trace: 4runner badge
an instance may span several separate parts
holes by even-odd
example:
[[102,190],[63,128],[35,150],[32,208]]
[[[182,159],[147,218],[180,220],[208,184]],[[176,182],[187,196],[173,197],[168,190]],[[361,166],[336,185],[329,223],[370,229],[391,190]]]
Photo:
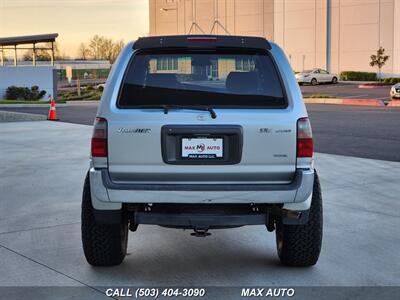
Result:
[[118,128],[117,133],[143,133],[147,134],[145,133],[150,133],[151,131],[151,129],[145,128],[134,128],[136,129],[128,128]]

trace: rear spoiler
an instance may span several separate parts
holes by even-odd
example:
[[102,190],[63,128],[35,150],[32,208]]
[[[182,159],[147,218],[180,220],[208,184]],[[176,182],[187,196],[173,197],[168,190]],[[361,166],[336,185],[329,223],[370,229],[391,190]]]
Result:
[[134,43],[133,48],[134,50],[145,49],[156,49],[179,48],[207,49],[224,48],[239,48],[265,50],[271,50],[271,45],[265,38],[259,37],[235,36],[213,35],[177,35],[173,36],[164,36],[144,37],[140,38]]

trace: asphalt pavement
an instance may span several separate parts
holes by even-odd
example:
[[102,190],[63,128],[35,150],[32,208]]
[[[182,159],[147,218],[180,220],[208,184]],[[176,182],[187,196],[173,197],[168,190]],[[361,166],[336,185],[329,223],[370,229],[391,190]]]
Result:
[[358,88],[358,84],[340,83],[336,84],[323,84],[315,86],[307,85],[300,86],[304,96],[317,95],[323,95],[332,96],[337,98],[356,99],[365,99],[390,100],[390,92],[391,86],[382,87],[376,88],[367,88],[369,89],[362,88]]
[[[307,106],[313,129],[315,142],[315,148],[317,152],[394,161],[400,161],[400,108],[376,107],[350,106],[310,104]],[[97,103],[81,105],[71,105],[67,107],[61,107],[57,109],[58,116],[61,122],[92,125],[97,111]],[[47,115],[48,108],[22,108],[4,109],[0,108],[2,110],[22,112]]]
[[[152,286],[177,287],[217,287],[278,286],[284,287],[321,286],[335,287],[338,298],[344,299],[346,294],[337,287],[384,286],[400,286],[400,270],[398,229],[400,225],[400,186],[397,181],[400,176],[400,163],[316,153],[316,166],[321,180],[324,203],[324,238],[320,259],[316,266],[309,268],[290,268],[280,265],[275,248],[275,235],[267,232],[265,226],[251,226],[227,230],[215,230],[209,238],[197,238],[190,236],[190,232],[151,226],[140,226],[137,232],[129,234],[128,255],[121,266],[106,268],[93,268],[86,263],[82,249],[80,235],[80,205],[83,182],[88,166],[91,126],[54,122],[40,121],[38,122],[2,123],[0,127],[0,154],[2,161],[0,172],[0,265],[0,287],[11,286],[0,295],[10,299],[53,299],[57,290],[39,290],[32,287],[80,287],[79,291],[69,290],[78,299],[99,299],[104,297],[104,288],[124,286],[135,287]],[[222,296],[215,299],[234,299],[226,296],[222,290]],[[337,126],[338,122],[331,120],[331,127]],[[354,299],[360,299],[360,293],[356,293]],[[14,287],[31,287],[25,290]],[[380,293],[374,299],[383,298]],[[319,299],[328,299],[321,294]]]

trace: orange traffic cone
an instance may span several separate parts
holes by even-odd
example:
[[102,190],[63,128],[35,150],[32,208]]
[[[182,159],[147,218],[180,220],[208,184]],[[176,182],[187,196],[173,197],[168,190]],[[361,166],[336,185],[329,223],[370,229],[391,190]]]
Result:
[[56,109],[55,104],[54,98],[53,100],[52,98],[50,107],[47,120],[56,121],[58,120],[57,117]]

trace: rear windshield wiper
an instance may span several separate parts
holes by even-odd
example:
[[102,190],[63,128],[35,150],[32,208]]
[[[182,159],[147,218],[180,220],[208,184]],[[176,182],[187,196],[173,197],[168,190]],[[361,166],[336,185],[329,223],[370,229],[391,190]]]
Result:
[[210,114],[212,119],[214,119],[217,117],[216,113],[212,107],[208,106],[201,106],[183,105],[142,105],[135,107],[138,108],[159,109],[164,109],[164,114],[168,114],[168,111],[172,109],[186,109],[193,110],[208,111]]
[[171,109],[186,109],[193,110],[208,111],[210,114],[212,119],[215,119],[217,116],[213,108],[209,106],[201,106],[183,105],[164,105],[164,113],[168,113],[168,110]]

